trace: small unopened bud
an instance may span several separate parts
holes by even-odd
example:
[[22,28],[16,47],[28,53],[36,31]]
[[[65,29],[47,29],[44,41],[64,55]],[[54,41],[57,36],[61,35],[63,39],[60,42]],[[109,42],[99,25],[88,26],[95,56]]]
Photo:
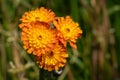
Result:
[[55,76],[60,76],[61,75],[63,71],[62,68],[58,70],[55,70],[54,72]]

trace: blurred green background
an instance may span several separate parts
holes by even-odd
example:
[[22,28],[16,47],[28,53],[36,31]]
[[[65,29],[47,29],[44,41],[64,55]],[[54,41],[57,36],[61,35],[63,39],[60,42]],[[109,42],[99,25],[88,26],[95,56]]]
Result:
[[[0,80],[120,80],[120,0],[0,0]],[[21,43],[20,37],[20,33],[21,31],[18,26],[20,22],[19,20],[23,14],[24,12],[32,10],[40,7],[43,6],[49,9],[51,9],[55,12],[57,16],[63,16],[70,15],[73,19],[74,21],[79,23],[82,30],[83,30],[83,34],[81,38],[77,40],[77,42],[78,50],[73,50],[68,44],[67,52],[68,50],[69,56],[68,61],[66,65],[63,69],[63,73],[59,76],[54,74],[54,72],[49,72],[42,70],[39,69],[37,63],[36,65],[35,60],[33,56],[28,54],[27,53],[23,48],[22,41]]]

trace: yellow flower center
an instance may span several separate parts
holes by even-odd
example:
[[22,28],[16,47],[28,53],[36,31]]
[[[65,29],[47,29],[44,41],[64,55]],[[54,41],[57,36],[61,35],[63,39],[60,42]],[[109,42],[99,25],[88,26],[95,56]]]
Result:
[[29,42],[31,45],[32,46],[36,47],[37,48],[46,47],[46,45],[47,45],[53,41],[54,39],[54,37],[52,33],[50,33],[52,32],[48,30],[41,26],[40,27],[31,29],[31,31],[29,33]]
[[70,29],[68,28],[67,27],[65,31],[68,33],[70,32]]

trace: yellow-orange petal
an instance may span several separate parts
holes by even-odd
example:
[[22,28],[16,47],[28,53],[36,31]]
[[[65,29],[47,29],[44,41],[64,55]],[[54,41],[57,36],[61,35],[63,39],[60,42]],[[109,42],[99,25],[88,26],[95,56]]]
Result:
[[56,46],[50,50],[46,52],[44,52],[46,53],[41,55],[43,56],[36,56],[37,62],[39,64],[40,68],[44,68],[44,69],[49,71],[56,70],[57,70],[64,66],[66,62],[66,58],[68,57],[68,53],[67,55],[66,50],[62,45],[55,44],[54,46]]
[[34,55],[39,55],[41,54],[37,52],[41,52],[43,50],[48,50],[48,48],[54,47],[54,42],[55,44],[57,40],[56,39],[56,35],[53,33],[55,32],[50,29],[46,27],[50,25],[45,24],[47,25],[44,24],[44,25],[39,22],[30,22],[32,23],[27,23],[26,26],[28,27],[23,27],[22,29],[21,40],[23,41],[24,47],[24,48],[28,50],[28,53],[32,53],[32,51]]
[[55,19],[55,15],[53,11],[46,9],[43,7],[39,8],[38,9],[27,12],[26,11],[20,20],[21,21],[24,23],[25,21],[25,23],[28,22],[33,22],[38,21],[48,23],[54,20]]
[[[53,21],[53,23],[58,31],[58,35],[57,33],[58,39],[59,37],[61,41],[62,39],[62,42],[65,46],[66,44],[65,40],[66,41],[67,41],[71,43],[76,43],[76,38],[77,40],[80,36],[81,38],[82,30],[80,28],[79,26],[78,28],[79,24],[75,22],[68,16],[65,17],[67,18],[62,17],[58,17],[57,20]],[[76,48],[76,46],[72,44],[71,46],[75,48]]]

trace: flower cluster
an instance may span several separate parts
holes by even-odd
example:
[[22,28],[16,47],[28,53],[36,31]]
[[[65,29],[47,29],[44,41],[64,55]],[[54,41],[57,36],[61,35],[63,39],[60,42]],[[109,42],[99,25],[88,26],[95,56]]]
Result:
[[44,69],[49,71],[56,70],[60,70],[58,69],[64,66],[66,62],[66,57],[67,59],[68,55],[66,51],[66,45],[68,41],[72,47],[76,49],[76,38],[77,40],[80,36],[81,38],[82,31],[79,27],[79,24],[73,21],[69,16],[63,17],[56,17],[54,12],[50,10],[46,9],[43,7],[40,8],[32,11],[26,12],[25,12],[21,19],[20,18],[21,24],[19,26],[22,30],[21,36],[21,40],[23,41],[24,48],[29,54],[33,54],[36,58],[37,61],[36,61],[39,65],[40,68],[44,68]]

